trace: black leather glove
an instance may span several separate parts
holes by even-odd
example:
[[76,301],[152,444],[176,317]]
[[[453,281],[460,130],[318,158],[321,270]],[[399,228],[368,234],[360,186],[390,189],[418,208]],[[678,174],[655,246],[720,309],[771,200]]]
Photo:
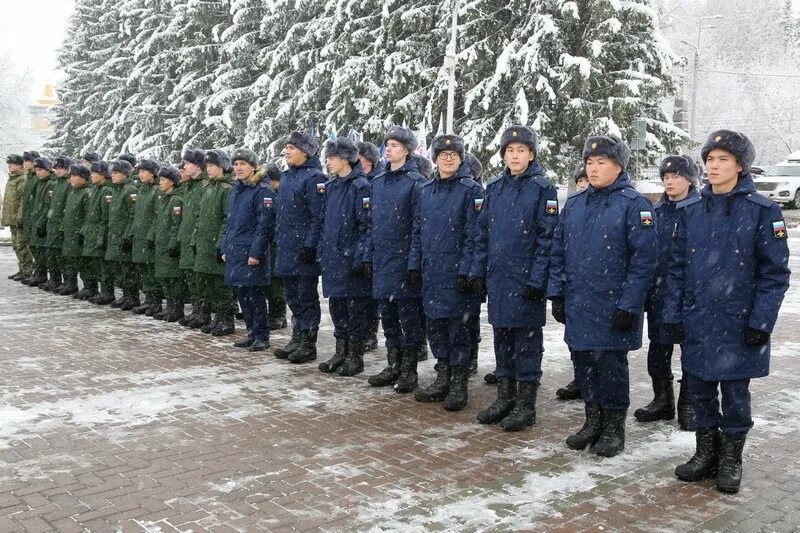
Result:
[[121,240],[120,245],[120,250],[123,252],[130,252],[132,249],[132,243],[131,239],[126,238]]
[[632,329],[637,323],[637,315],[633,314],[621,309],[615,309],[612,316],[611,325],[612,330],[617,331],[626,331]]
[[668,340],[675,344],[680,344],[684,339],[684,333],[683,328],[681,324],[663,324],[662,326],[664,334]]
[[471,290],[477,296],[481,298],[485,297],[487,293],[485,278],[481,277],[472,278],[469,282]]
[[745,341],[747,345],[752,346],[765,346],[769,342],[770,338],[770,334],[766,332],[752,328],[748,327],[745,333]]
[[564,298],[557,297],[551,299],[551,313],[554,319],[561,324],[565,324],[566,320],[565,307],[565,303]]
[[41,238],[42,238],[46,237],[47,233],[47,232],[46,228],[38,228],[37,231],[37,236]]
[[298,255],[298,260],[303,263],[308,264],[312,264],[316,262],[316,250],[312,248],[306,247],[302,247]]
[[175,258],[179,258],[181,254],[181,251],[180,246],[168,249],[168,253],[169,257]]
[[466,293],[470,292],[470,283],[468,277],[464,275],[460,275],[456,278],[455,285],[456,291],[462,294],[466,294]]
[[83,246],[85,240],[83,234],[77,234],[77,240],[78,246]]
[[223,256],[221,249],[217,248],[216,253],[216,259],[218,263],[224,263]]
[[148,240],[147,243],[147,248],[150,250],[155,250],[155,241],[152,240]]
[[412,288],[417,289],[421,288],[422,284],[422,275],[420,270],[408,270],[406,274],[406,279]]
[[544,291],[529,285],[526,285],[523,290],[522,295],[523,299],[531,301],[536,301],[543,300],[546,296]]

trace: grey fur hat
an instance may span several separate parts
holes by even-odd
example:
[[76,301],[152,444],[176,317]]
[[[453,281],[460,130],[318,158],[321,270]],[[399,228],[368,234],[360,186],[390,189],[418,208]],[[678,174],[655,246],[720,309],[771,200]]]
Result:
[[309,134],[297,131],[293,131],[286,139],[284,144],[290,144],[296,147],[305,153],[310,158],[316,156],[319,150],[319,145],[316,139]]
[[233,155],[231,158],[231,162],[234,162],[238,160],[246,162],[252,166],[257,168],[259,165],[259,159],[253,150],[243,147],[234,151]]
[[434,162],[442,151],[452,151],[457,153],[462,162],[465,160],[465,148],[463,139],[457,135],[447,134],[443,134],[434,138],[432,142],[432,158]]
[[465,156],[465,161],[469,167],[473,179],[478,182],[482,182],[483,174],[483,165],[477,157],[471,153],[467,153]]
[[339,157],[347,161],[352,164],[358,161],[359,150],[353,142],[346,138],[341,137],[334,140],[330,140],[325,143],[325,153],[326,157]]
[[414,133],[410,129],[400,126],[394,125],[389,128],[385,134],[383,142],[385,143],[390,140],[394,140],[404,145],[410,154],[413,154],[419,144]]
[[356,145],[359,151],[359,155],[360,155],[367,159],[372,165],[374,167],[377,165],[380,159],[380,152],[377,146],[372,143],[359,141]]
[[82,165],[74,164],[69,167],[69,176],[75,175],[89,181],[91,173],[89,169]]
[[686,155],[668,155],[662,161],[659,168],[660,176],[663,180],[665,174],[672,172],[679,175],[689,181],[695,188],[699,188],[700,169],[690,156]]
[[586,171],[585,163],[582,162],[577,163],[573,173],[573,178],[576,184],[579,181],[584,178],[588,178]]
[[584,163],[592,156],[603,156],[615,161],[625,170],[628,165],[631,153],[629,146],[625,141],[614,135],[606,136],[591,136],[586,139],[583,150],[582,155]]
[[183,153],[182,157],[182,161],[191,163],[199,167],[203,167],[205,155],[203,151],[199,149],[186,149]]
[[173,166],[168,165],[166,166],[162,166],[158,171],[157,178],[163,178],[168,179],[173,182],[173,185],[177,187],[180,183],[181,178],[179,170]]
[[50,159],[43,157],[39,157],[35,159],[33,167],[35,169],[41,168],[46,170],[51,171],[53,167],[53,163]]
[[742,168],[741,176],[749,173],[756,156],[755,148],[749,138],[742,133],[724,129],[713,132],[706,141],[701,150],[702,160],[705,162],[709,153],[715,149],[722,149],[734,155]]
[[109,163],[103,160],[99,161],[92,162],[90,169],[91,173],[96,173],[108,178],[110,177]]
[[118,172],[127,175],[131,173],[133,166],[126,160],[113,160],[109,165],[109,171],[112,173]]
[[222,150],[218,149],[213,149],[205,152],[204,161],[205,165],[211,164],[220,167],[226,172],[230,170],[232,163],[230,156]]
[[526,126],[518,125],[512,125],[505,130],[501,136],[500,147],[500,155],[504,156],[506,149],[510,143],[520,143],[528,146],[532,152],[537,153],[538,145],[537,135],[532,129]]

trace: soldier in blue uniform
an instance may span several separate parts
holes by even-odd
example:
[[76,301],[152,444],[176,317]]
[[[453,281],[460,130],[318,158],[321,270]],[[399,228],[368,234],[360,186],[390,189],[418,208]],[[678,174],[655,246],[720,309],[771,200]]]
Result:
[[694,456],[675,470],[676,477],[685,481],[697,481],[706,477],[716,477],[717,490],[737,493],[741,483],[743,446],[752,424],[749,385],[751,380],[769,374],[770,338],[790,277],[786,226],[779,206],[756,191],[750,169],[756,152],[749,139],[740,132],[721,130],[711,134],[700,151],[710,180],[699,197],[688,198],[677,205],[679,211],[667,277],[667,291],[663,315],[665,327],[674,338],[683,336],[682,355],[684,374],[693,408],[697,447]]
[[501,136],[500,153],[506,165],[504,172],[486,185],[486,196],[478,222],[475,257],[470,273],[471,285],[477,295],[488,293],[488,320],[494,329],[494,345],[498,386],[497,399],[486,409],[478,414],[478,420],[485,424],[500,423],[501,428],[508,431],[518,431],[535,424],[535,403],[542,372],[543,338],[542,329],[545,323],[546,291],[551,240],[558,217],[557,191],[546,178],[538,160],[537,141],[534,131],[527,127],[516,125],[505,130]]
[[[359,152],[358,158],[366,178],[371,183],[374,178],[383,172],[382,168],[379,166],[380,154],[378,147],[372,143],[359,141],[355,143]],[[370,295],[368,305],[368,331],[369,335],[365,349],[368,353],[378,348],[378,341],[377,336],[380,319],[377,302]]]
[[328,141],[325,146],[326,164],[332,179],[326,181],[322,212],[322,228],[318,250],[322,274],[323,295],[329,298],[329,308],[334,326],[335,352],[332,358],[320,364],[318,369],[327,373],[337,372],[341,376],[354,376],[362,372],[364,367],[363,360],[367,335],[367,319],[368,303],[371,292],[371,264],[368,255],[370,232],[370,183],[364,175],[358,157],[358,148],[348,139],[340,138],[334,141]]
[[447,411],[457,411],[464,408],[468,403],[467,383],[469,375],[471,344],[469,327],[473,301],[468,278],[473,258],[477,220],[483,201],[483,188],[472,179],[469,167],[465,162],[464,142],[460,137],[453,135],[439,135],[433,141],[433,156],[437,169],[432,180],[422,184],[413,228],[409,269],[422,271],[422,293],[428,339],[437,362],[436,367],[437,377],[429,387],[415,391],[415,400],[423,402],[442,402]]
[[567,199],[553,240],[548,297],[552,299],[554,319],[565,324],[565,341],[572,351],[578,386],[585,403],[585,425],[565,442],[573,449],[583,449],[590,443],[595,454],[611,458],[624,450],[626,417],[629,404],[629,384],[627,352],[641,347],[645,299],[655,273],[658,252],[656,222],[652,204],[633,188],[626,170],[631,151],[625,142],[614,136],[593,136],[586,140],[582,154],[591,186]]
[[291,340],[286,346],[275,351],[275,357],[298,364],[317,359],[316,343],[321,314],[319,298],[317,288],[320,269],[316,253],[321,227],[321,208],[327,179],[322,172],[318,153],[319,145],[311,135],[295,131],[286,140],[284,153],[288,167],[281,175],[280,201],[277,207],[277,221],[275,274],[283,279],[287,302],[293,314],[293,331]]
[[[675,416],[675,405],[671,364],[675,339],[670,339],[663,330],[661,318],[666,281],[667,265],[671,254],[672,238],[678,214],[676,207],[678,203],[688,198],[699,196],[699,169],[689,155],[669,155],[663,159],[660,165],[660,175],[666,189],[661,199],[654,207],[658,223],[658,242],[659,254],[656,275],[647,297],[646,305],[649,343],[647,358],[648,373],[651,378],[655,398],[642,408],[635,410],[634,417],[641,422],[649,422],[659,420],[672,420]],[[688,429],[691,417],[690,406],[686,389],[686,380],[681,380],[681,384],[678,405],[678,424],[684,430]]]
[[373,265],[373,298],[379,301],[381,319],[386,340],[388,365],[380,373],[369,378],[371,386],[384,386],[395,385],[396,392],[405,393],[413,391],[417,385],[417,362],[424,345],[422,304],[421,297],[422,274],[419,269],[409,268],[409,259],[413,220],[419,198],[419,186],[425,181],[411,157],[417,145],[416,136],[405,127],[391,126],[384,137],[386,165],[383,172],[372,180],[371,214],[372,224],[370,257]]

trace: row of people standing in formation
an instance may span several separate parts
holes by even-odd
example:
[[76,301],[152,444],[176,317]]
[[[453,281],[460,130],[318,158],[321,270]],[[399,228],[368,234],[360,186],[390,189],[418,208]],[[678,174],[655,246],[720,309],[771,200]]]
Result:
[[[547,299],[555,320],[564,324],[576,380],[558,392],[559,397],[584,399],[584,426],[566,439],[567,446],[608,457],[623,452],[629,396],[627,352],[641,348],[644,314],[648,313],[648,370],[653,382],[654,400],[634,413],[641,422],[675,418],[671,363],[674,344],[681,344],[682,385],[678,403],[680,427],[696,431],[697,453],[675,473],[686,482],[716,476],[719,490],[738,491],[745,437],[752,425],[748,380],[768,374],[770,336],[789,280],[787,234],[779,207],[756,192],[749,171],[756,151],[744,134],[723,129],[712,134],[701,149],[710,184],[699,191],[699,169],[688,156],[667,156],[660,167],[666,193],[655,206],[635,190],[627,173],[630,150],[617,136],[589,136],[574,176],[579,189],[560,210],[555,189],[539,164],[536,133],[521,125],[502,131],[500,149],[506,170],[483,187],[461,137],[443,134],[433,139],[434,172],[420,171],[413,132],[395,125],[385,134],[385,164],[374,145],[339,139],[325,144],[327,176],[323,173],[316,140],[300,131],[287,136],[284,155],[288,166],[277,181],[267,179],[268,170],[252,150],[185,152],[181,170],[143,159],[136,165],[138,188],[131,183],[132,164],[124,160],[73,165],[59,157],[55,179],[50,173],[51,161],[28,154],[8,157],[12,186],[21,191],[11,224],[23,282],[56,288],[59,272],[65,272],[61,293],[179,320],[186,300],[193,299],[192,324],[203,323],[212,334],[232,333],[236,294],[248,332],[235,346],[257,351],[269,348],[268,288],[281,279],[292,315],[292,338],[273,355],[296,364],[314,361],[321,310],[317,289],[320,276],[334,326],[335,348],[319,370],[344,376],[359,375],[378,314],[386,337],[387,366],[367,382],[413,395],[419,402],[440,402],[447,411],[461,411],[468,403],[468,378],[476,369],[480,306],[488,298],[488,319],[493,328],[496,370],[485,379],[497,384],[497,398],[477,415],[480,422],[514,432],[535,424]],[[417,362],[425,357],[427,342],[436,360],[434,380],[418,388]],[[25,255],[24,239],[34,254],[33,267]],[[114,300],[114,284],[122,289],[122,299]],[[139,287],[145,289],[145,304],[139,304]],[[167,308],[156,313],[165,295]],[[76,273],[85,285],[78,292]]]

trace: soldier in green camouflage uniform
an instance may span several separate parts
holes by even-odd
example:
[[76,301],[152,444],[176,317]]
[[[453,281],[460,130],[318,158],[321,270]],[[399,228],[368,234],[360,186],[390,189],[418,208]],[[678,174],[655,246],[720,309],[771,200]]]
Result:
[[[82,254],[84,239],[82,231],[88,202],[93,190],[88,184],[90,177],[90,171],[85,166],[72,164],[69,170],[69,182],[70,186],[67,192],[62,223],[63,237],[63,244],[61,249],[63,273],[65,281],[65,288],[56,292],[61,295],[72,295],[77,298],[84,299],[94,296],[97,292],[97,283],[96,278],[92,283],[87,276],[86,260]],[[84,288],[79,292],[77,280],[79,272],[83,280]]]
[[[224,284],[224,265],[219,248],[224,234],[228,210],[228,197],[232,188],[230,175],[231,163],[230,157],[221,150],[209,150],[205,155],[206,172],[209,178],[201,186],[200,199],[196,207],[197,219],[193,241],[196,252],[195,267],[200,298],[200,309],[197,318],[189,322],[190,327],[200,327],[203,332],[218,336],[228,335],[234,333],[234,316],[237,307],[233,290]],[[212,321],[209,315],[213,312],[214,316]]]
[[26,285],[36,277],[35,268],[35,259],[33,256],[33,251],[30,247],[30,239],[33,229],[31,219],[35,197],[35,192],[39,181],[33,168],[34,161],[41,156],[35,151],[27,151],[23,153],[23,171],[26,175],[22,201],[22,239],[30,252],[33,266],[30,272],[30,276],[18,280]]
[[137,270],[139,284],[145,294],[145,299],[143,304],[134,308],[134,313],[150,316],[161,311],[163,295],[161,284],[156,282],[154,268],[154,253],[152,242],[148,238],[151,227],[155,222],[157,199],[160,190],[155,180],[160,165],[154,160],[143,160],[138,163],[136,170],[139,184],[135,202],[133,222],[130,237],[132,244],[131,259]]
[[195,149],[187,149],[183,155],[182,162],[184,175],[188,178],[180,184],[180,188],[183,201],[182,210],[182,217],[179,238],[181,253],[179,266],[183,273],[189,292],[192,305],[192,311],[190,315],[181,319],[179,323],[187,327],[189,322],[195,318],[199,312],[199,295],[196,275],[194,271],[195,263],[195,251],[192,245],[192,238],[197,220],[196,210],[201,194],[202,182],[208,178],[204,170],[204,151]]
[[29,222],[31,227],[30,238],[30,244],[35,263],[35,273],[33,277],[22,282],[30,286],[42,286],[48,281],[47,274],[47,249],[46,245],[47,229],[47,217],[50,201],[50,180],[55,178],[52,172],[52,163],[49,159],[40,157],[35,160],[33,167],[37,178],[37,182],[33,192],[33,198],[30,204],[30,211]]
[[93,188],[86,207],[86,214],[82,231],[84,238],[83,255],[87,260],[87,275],[95,284],[99,282],[100,290],[95,296],[88,298],[90,302],[99,305],[107,305],[114,301],[114,273],[105,259],[108,234],[109,206],[113,197],[113,191],[109,184],[110,175],[108,162],[103,161],[91,163],[91,179]]
[[10,275],[9,279],[17,281],[30,277],[33,271],[33,261],[28,244],[22,233],[22,209],[24,192],[27,178],[27,174],[23,168],[23,157],[15,154],[7,157],[6,162],[8,166],[8,178],[3,199],[2,225],[10,228],[13,249],[17,257],[18,263],[18,271],[14,274]]
[[134,216],[134,209],[138,190],[128,182],[132,167],[129,162],[122,160],[115,160],[110,163],[112,197],[109,207],[108,235],[105,259],[114,273],[114,282],[122,291],[122,296],[111,303],[111,307],[127,310],[131,310],[140,304],[137,274],[137,270],[131,261],[132,242],[131,235]]
[[167,300],[167,306],[163,312],[155,314],[152,316],[172,323],[184,317],[184,302],[188,292],[184,275],[179,266],[181,254],[179,235],[183,212],[182,187],[178,187],[180,180],[180,174],[174,167],[164,166],[158,172],[160,194],[156,202],[156,219],[149,232],[149,238],[154,244],[154,270],[156,279],[161,283]]
[[46,236],[45,243],[48,269],[50,273],[50,280],[39,288],[53,293],[63,289],[65,286],[62,280],[63,266],[61,251],[63,246],[63,232],[62,225],[67,192],[69,188],[69,167],[72,162],[68,157],[61,156],[55,159],[53,165],[54,176],[49,182],[49,188],[47,193],[49,198],[49,207],[46,217]]

